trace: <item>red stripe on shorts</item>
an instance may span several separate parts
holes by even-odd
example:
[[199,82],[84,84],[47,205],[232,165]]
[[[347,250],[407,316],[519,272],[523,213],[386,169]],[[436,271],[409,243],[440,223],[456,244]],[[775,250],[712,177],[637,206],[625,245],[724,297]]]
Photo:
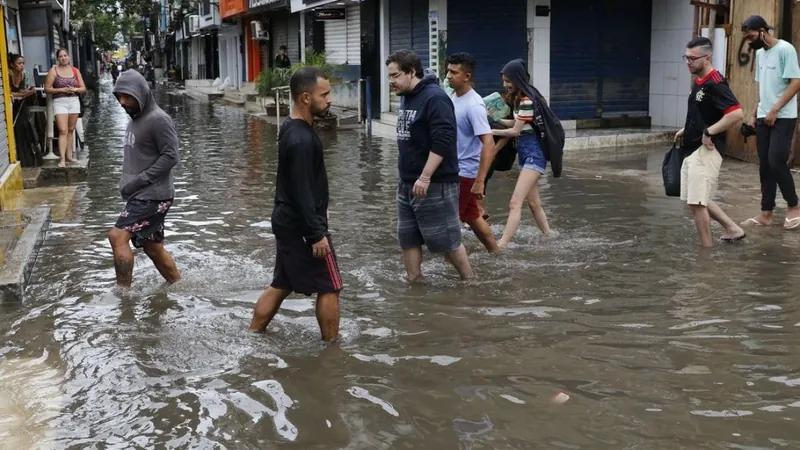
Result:
[[333,253],[329,253],[326,257],[326,262],[328,273],[332,283],[334,290],[341,290],[343,287],[343,282],[341,278],[337,263],[334,257]]

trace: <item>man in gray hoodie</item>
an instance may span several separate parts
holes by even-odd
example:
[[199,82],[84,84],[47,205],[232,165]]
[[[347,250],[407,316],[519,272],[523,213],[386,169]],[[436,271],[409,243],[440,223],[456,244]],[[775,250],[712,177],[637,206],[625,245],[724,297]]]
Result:
[[127,204],[108,235],[113,251],[117,285],[123,287],[131,287],[134,261],[130,241],[137,248],[142,248],[168,283],[172,284],[181,279],[173,258],[164,247],[164,223],[166,215],[172,205],[175,193],[172,170],[179,160],[179,140],[172,120],[157,104],[144,77],[136,70],[128,70],[120,74],[113,91],[120,104],[131,117],[125,135],[122,175],[119,187],[122,198]]

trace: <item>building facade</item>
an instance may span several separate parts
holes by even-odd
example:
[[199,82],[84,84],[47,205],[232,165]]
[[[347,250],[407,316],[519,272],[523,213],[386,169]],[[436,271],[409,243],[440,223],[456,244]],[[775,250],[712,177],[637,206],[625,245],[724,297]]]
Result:
[[222,21],[219,31],[219,59],[220,77],[229,88],[238,89],[247,81],[247,74],[245,62],[245,45],[242,19],[247,10],[247,0],[220,0],[220,14]]
[[[419,54],[424,66],[444,80],[446,55],[465,51],[476,57],[478,65],[474,78],[476,91],[483,96],[503,90],[500,71],[508,61],[519,58],[526,62],[532,81],[567,127],[574,127],[576,123],[622,117],[649,120],[652,125],[679,126],[685,115],[685,95],[688,91],[690,76],[681,61],[684,45],[692,38],[695,9],[688,0],[633,0],[625,2],[614,0],[505,0],[501,2],[488,2],[481,0],[367,0],[360,3],[362,17],[369,8],[376,9],[375,19],[362,22],[362,46],[369,46],[369,35],[363,27],[373,27],[377,38],[377,50],[363,57],[371,67],[362,67],[362,75],[376,78],[382,84],[386,84],[385,58],[399,49],[411,49]],[[399,105],[399,99],[385,88],[379,95],[378,111],[391,116]]]

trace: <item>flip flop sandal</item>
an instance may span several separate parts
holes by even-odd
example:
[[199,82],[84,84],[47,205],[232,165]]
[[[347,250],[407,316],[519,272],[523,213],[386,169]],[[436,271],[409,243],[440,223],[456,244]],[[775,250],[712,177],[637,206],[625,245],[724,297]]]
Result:
[[797,217],[793,219],[786,219],[784,224],[784,228],[788,230],[794,230],[800,228],[800,217]]
[[754,218],[750,218],[741,223],[741,225],[746,226],[756,225],[757,226],[768,226],[763,223],[759,221]]
[[745,233],[740,236],[730,238],[720,237],[720,241],[724,243],[732,243],[740,241],[746,238],[746,233]]

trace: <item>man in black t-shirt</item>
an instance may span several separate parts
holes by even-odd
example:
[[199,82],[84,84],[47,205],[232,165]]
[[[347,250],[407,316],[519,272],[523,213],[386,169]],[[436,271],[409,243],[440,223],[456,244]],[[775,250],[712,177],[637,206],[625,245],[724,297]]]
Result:
[[277,312],[283,300],[293,292],[309,295],[318,294],[316,312],[323,340],[330,341],[338,338],[339,322],[339,293],[344,287],[328,229],[328,181],[324,161],[322,143],[313,128],[313,118],[327,115],[331,102],[331,87],[326,75],[317,69],[306,66],[294,73],[290,81],[290,90],[294,103],[291,115],[285,120],[279,132],[278,161],[275,200],[272,216],[272,229],[276,239],[276,258],[273,279],[270,287],[260,297],[255,307],[250,331],[263,332]]
[[740,105],[722,75],[711,65],[712,43],[708,38],[698,37],[689,42],[683,59],[688,69],[696,78],[688,100],[688,108],[685,127],[676,133],[675,140],[683,140],[684,155],[689,155],[684,160],[681,173],[681,199],[690,206],[700,238],[701,246],[712,247],[711,220],[712,218],[724,227],[726,233],[719,239],[724,242],[732,242],[739,241],[745,237],[744,231],[724,213],[721,209],[711,198],[716,188],[722,161],[721,153],[725,145],[725,131],[742,121],[744,116]]

